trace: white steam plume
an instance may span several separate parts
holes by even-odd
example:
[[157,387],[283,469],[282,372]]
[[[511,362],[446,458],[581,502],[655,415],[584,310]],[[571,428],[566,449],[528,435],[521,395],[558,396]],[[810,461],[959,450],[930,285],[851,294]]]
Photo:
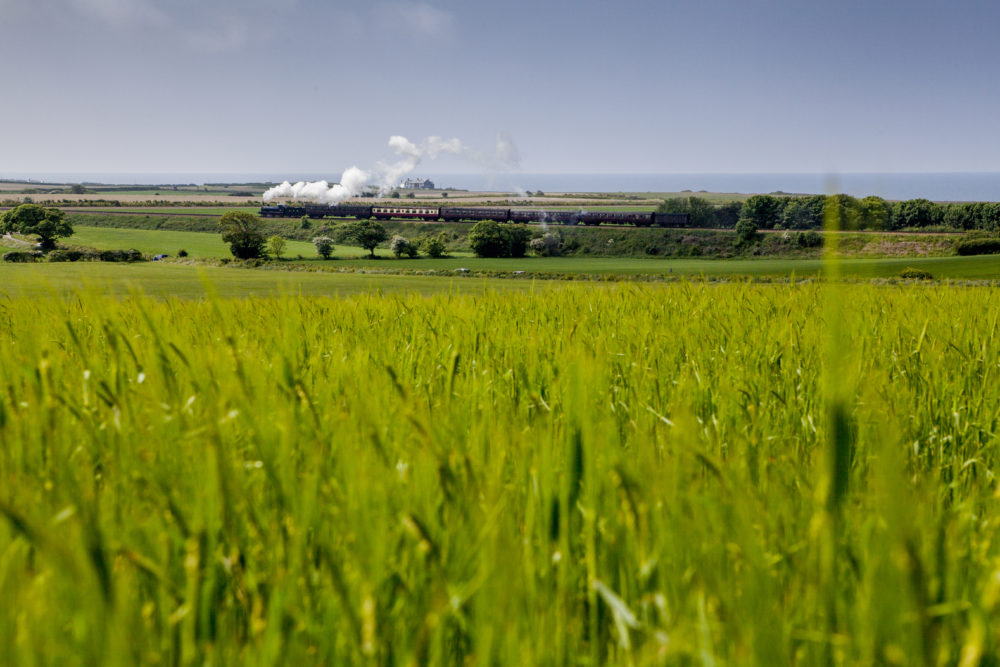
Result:
[[392,164],[379,163],[378,168],[380,193],[383,194],[393,189],[402,178],[413,171],[426,158],[432,160],[445,153],[454,155],[479,165],[490,172],[495,172],[518,168],[520,160],[517,150],[509,136],[502,134],[498,136],[493,154],[488,154],[468,147],[456,138],[446,140],[437,136],[431,136],[418,145],[401,136],[392,136],[387,144],[402,158]]
[[332,205],[346,200],[362,193],[370,178],[370,173],[353,166],[343,172],[339,183],[331,186],[325,181],[311,182],[298,182],[293,185],[286,181],[280,185],[271,188],[263,194],[264,201],[268,202],[276,198],[291,198],[295,200],[303,200]]
[[[517,150],[510,137],[502,134],[497,137],[494,153],[485,153],[466,146],[458,138],[446,139],[436,136],[429,137],[420,144],[416,144],[402,136],[392,136],[387,144],[401,158],[392,164],[378,163],[376,170],[379,192],[384,195],[394,189],[402,178],[414,171],[424,159],[434,159],[443,154],[450,154],[479,165],[489,172],[494,173],[518,168],[520,159]],[[331,186],[325,181],[311,182],[283,183],[266,191],[263,196],[265,203],[277,198],[290,198],[297,201],[310,201],[332,205],[361,194],[372,177],[371,173],[352,166],[343,173],[340,183]]]

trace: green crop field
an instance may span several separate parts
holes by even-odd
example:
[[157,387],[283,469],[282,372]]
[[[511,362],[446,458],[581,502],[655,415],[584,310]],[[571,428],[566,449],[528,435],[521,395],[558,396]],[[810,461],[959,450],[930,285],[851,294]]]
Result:
[[[443,278],[434,276],[365,274],[360,272],[343,273],[244,269],[152,262],[129,264],[94,262],[30,264],[0,263],[0,297],[38,297],[72,295],[82,289],[117,297],[124,297],[138,293],[159,297],[202,298],[212,295],[224,297],[252,297],[294,295],[334,296],[364,293],[386,293],[411,292],[425,294],[481,292],[485,289],[524,291],[536,289],[535,281],[472,277]],[[555,281],[540,281],[542,285]]]
[[[987,664],[1000,650],[1000,438],[1000,292],[991,287],[707,284],[548,284],[544,289],[366,293],[334,298],[289,295],[254,299],[107,298],[99,289],[63,297],[7,295],[0,306],[0,664],[728,665]],[[2,286],[19,285],[27,273],[57,265],[3,266]],[[192,268],[151,265],[108,267],[163,274]],[[212,276],[272,276],[283,272],[218,269]]]

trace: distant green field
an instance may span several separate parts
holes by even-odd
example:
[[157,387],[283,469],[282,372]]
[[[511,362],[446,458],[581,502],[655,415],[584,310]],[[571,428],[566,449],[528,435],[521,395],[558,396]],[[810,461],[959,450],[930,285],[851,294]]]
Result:
[[[180,249],[185,249],[191,257],[212,258],[232,257],[228,245],[221,240],[221,235],[201,232],[109,228],[103,227],[83,227],[77,226],[70,243],[102,249],[125,249],[134,248],[146,254],[168,254],[174,257]],[[293,258],[300,254],[304,257],[316,258],[315,246],[308,242],[289,240],[284,257]],[[349,246],[336,246],[334,255],[341,257],[355,257],[367,253],[363,249]],[[388,250],[376,249],[377,255],[392,256]]]
[[[495,259],[483,259],[467,255],[438,259],[392,259],[390,251],[380,248],[375,251],[382,259],[342,259],[328,262],[318,259],[311,243],[289,240],[285,258],[304,256],[304,261],[290,260],[289,264],[330,268],[368,268],[410,270],[438,270],[453,271],[464,268],[474,271],[549,273],[620,274],[625,275],[652,274],[683,276],[815,276],[822,272],[822,259],[660,259],[574,256],[550,258],[535,257]],[[174,254],[183,247],[192,257],[215,258],[230,257],[230,252],[219,236],[211,233],[88,227],[77,227],[73,243],[105,249],[135,248],[147,254]],[[863,278],[891,277],[908,267],[924,269],[941,279],[1000,279],[1000,256],[852,259],[841,261],[844,276]],[[358,247],[336,246],[335,257],[346,258],[363,256],[366,252]]]

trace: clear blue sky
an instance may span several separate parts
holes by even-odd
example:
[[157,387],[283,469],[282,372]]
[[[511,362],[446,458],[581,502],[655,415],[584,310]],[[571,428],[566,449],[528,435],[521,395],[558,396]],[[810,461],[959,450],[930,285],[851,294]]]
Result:
[[[457,137],[470,146],[489,150],[500,131],[514,138],[526,172],[838,172],[1000,171],[1000,85],[1000,3],[983,1],[631,1],[457,0],[348,2],[301,0],[0,0],[0,172],[323,172],[335,175],[352,164],[367,168],[392,157],[385,143],[391,135]],[[445,158],[429,172],[462,171],[463,164]]]

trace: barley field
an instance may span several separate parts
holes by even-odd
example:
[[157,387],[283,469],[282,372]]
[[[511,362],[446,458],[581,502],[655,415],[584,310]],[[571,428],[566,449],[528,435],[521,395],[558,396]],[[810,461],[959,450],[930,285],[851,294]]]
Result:
[[304,296],[187,300],[94,294],[0,299],[0,665],[305,665],[714,665],[995,664],[1000,646],[1000,442],[1000,292],[988,287],[680,284],[569,285],[516,293],[362,294],[336,299]]

